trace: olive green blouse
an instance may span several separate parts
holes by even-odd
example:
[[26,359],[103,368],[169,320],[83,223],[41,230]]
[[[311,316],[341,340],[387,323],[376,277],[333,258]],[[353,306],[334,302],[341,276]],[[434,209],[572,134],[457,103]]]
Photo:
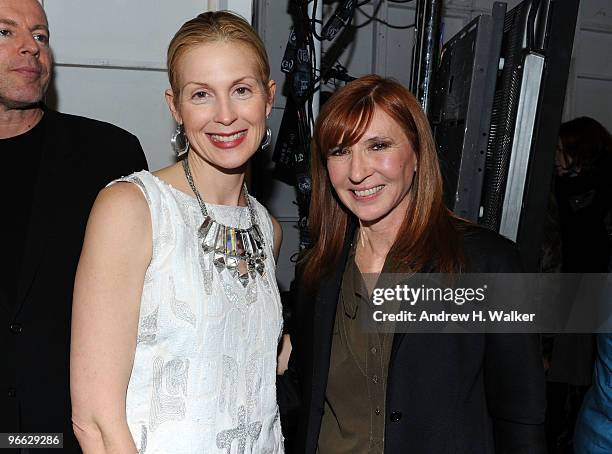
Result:
[[[343,277],[334,325],[328,382],[326,390],[324,411],[318,445],[318,454],[363,453],[373,453],[382,454],[384,449],[386,382],[393,335],[381,333],[365,331],[362,322],[371,312],[368,308],[371,304],[366,285],[356,264],[353,250],[348,259]],[[388,268],[386,262],[382,272]]]

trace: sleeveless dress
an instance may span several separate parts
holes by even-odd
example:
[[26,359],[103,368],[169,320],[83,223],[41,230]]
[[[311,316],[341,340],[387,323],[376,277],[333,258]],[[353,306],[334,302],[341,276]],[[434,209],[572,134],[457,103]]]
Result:
[[[277,346],[282,332],[281,302],[275,278],[275,266],[272,249],[273,229],[270,217],[265,208],[251,197],[265,242],[266,252],[265,273],[250,280],[246,288],[224,268],[220,273],[214,266],[210,254],[203,252],[196,232],[204,219],[196,199],[176,189],[145,170],[118,180],[136,184],[142,191],[150,208],[153,237],[152,259],[146,272],[141,300],[135,357],[127,391],[126,412],[129,428],[139,453],[159,454],[223,453],[230,454],[263,453],[275,454],[284,452],[276,395]],[[239,228],[248,228],[251,223],[248,208],[207,204],[207,208],[217,222]]]

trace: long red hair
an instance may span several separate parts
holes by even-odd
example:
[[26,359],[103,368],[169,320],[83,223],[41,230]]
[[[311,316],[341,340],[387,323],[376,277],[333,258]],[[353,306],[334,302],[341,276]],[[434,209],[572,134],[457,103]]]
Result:
[[327,170],[327,158],[329,150],[338,146],[351,146],[358,142],[368,128],[376,109],[382,109],[402,127],[415,152],[418,164],[412,187],[407,196],[410,200],[406,215],[389,253],[403,271],[419,272],[430,266],[435,272],[459,272],[463,263],[463,254],[457,226],[462,223],[452,215],[444,204],[442,179],[435,144],[428,121],[415,97],[398,82],[375,75],[368,75],[355,80],[336,92],[324,105],[316,122],[311,148],[312,193],[308,223],[312,246],[304,256],[302,281],[308,289],[314,290],[322,276],[337,266],[342,250],[349,220],[354,217],[340,202],[331,184]]

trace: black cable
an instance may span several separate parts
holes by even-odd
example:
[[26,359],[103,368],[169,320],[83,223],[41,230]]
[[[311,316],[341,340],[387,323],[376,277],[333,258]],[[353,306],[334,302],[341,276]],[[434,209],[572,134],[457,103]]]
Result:
[[[316,52],[314,46],[314,37],[317,37],[316,29],[314,25],[313,21],[316,17],[316,13],[319,1],[320,0],[314,0],[312,11],[312,18],[309,18],[311,27],[309,27],[310,35],[310,44],[309,48],[310,52],[311,84],[315,84],[313,82],[316,78],[316,69],[317,65]],[[312,107],[313,101],[312,96],[309,96],[307,106],[307,118],[309,129],[314,128],[314,115]],[[306,9],[306,13],[308,16],[308,12]],[[320,41],[322,39],[316,38]]]
[[317,20],[316,17],[316,13],[319,1],[317,0],[312,0],[314,1],[312,13],[312,17],[310,20],[310,29],[313,36],[318,40],[322,42],[325,39],[317,33],[316,28],[316,23],[320,23],[323,24],[323,20]]
[[[375,21],[385,25],[390,28],[397,29],[407,29],[415,27],[416,24],[414,23],[405,26],[399,25],[391,24],[377,17],[377,15],[379,8],[382,4],[382,0],[381,0],[375,8],[373,15],[370,15],[363,10],[362,8],[358,7],[359,11],[369,19],[362,24],[355,26],[355,28],[361,28],[368,25],[373,21]],[[398,3],[404,3],[403,1]]]
[[[301,99],[295,99],[297,105],[303,108],[303,115],[300,116],[302,121],[301,127],[302,133],[306,133],[307,129],[314,124],[314,114],[312,108],[312,98],[314,93],[320,89],[323,81],[327,82],[331,79],[338,80],[335,76],[328,77],[328,73],[334,71],[334,65],[336,65],[336,74],[345,74],[348,79],[352,79],[344,67],[340,66],[343,70],[338,70],[338,61],[332,62],[324,68],[317,68],[316,55],[314,49],[314,39],[321,41],[324,39],[316,33],[315,23],[323,23],[323,21],[316,20],[316,11],[320,7],[319,0],[310,0],[299,3],[297,10],[300,22],[309,25],[303,31],[303,38],[308,49],[310,61],[311,77],[308,90],[301,97]],[[351,16],[350,20],[342,30],[341,35],[347,31],[352,26],[356,28],[360,28],[374,21],[381,23],[391,28],[400,29],[407,29],[416,26],[413,24],[403,26],[391,24],[376,17],[382,5],[382,0],[379,0],[374,8],[373,15],[366,14],[360,7],[371,2],[371,0],[366,0],[358,3],[356,6],[368,19],[365,23],[357,26],[351,24],[355,16]],[[308,4],[313,2],[312,17],[308,15]],[[413,0],[402,1],[396,0],[395,3],[407,3]],[[347,80],[339,79],[346,83]]]
[[[309,52],[310,74],[310,79],[309,83],[312,87],[315,78],[314,69],[317,65],[314,47],[314,33],[315,31],[312,26],[311,18],[308,13],[308,9],[307,4],[303,6],[302,14],[306,17],[308,25],[307,29],[306,36],[306,42]],[[313,100],[312,96],[309,92],[305,98],[304,109],[305,124],[303,125],[304,129],[304,137],[309,140],[311,127],[314,123],[314,116],[312,108],[312,104]],[[312,15],[313,19],[315,17],[318,4],[318,0],[314,0]]]
[[[297,3],[297,17],[300,24],[302,25],[300,34],[308,51],[310,62],[310,80],[308,90],[298,98],[294,96],[294,101],[297,108],[301,111],[298,122],[301,136],[308,140],[310,136],[310,126],[313,126],[315,120],[312,108],[313,96],[317,91],[321,89],[322,81],[326,81],[332,78],[336,81],[336,76],[328,77],[328,73],[333,70],[336,63],[336,74],[346,75],[344,76],[349,79],[355,79],[349,76],[345,68],[336,61],[330,63],[324,68],[317,68],[316,54],[314,48],[314,38],[322,40],[316,32],[314,22],[322,22],[314,19],[320,0],[311,0]],[[351,27],[354,16],[351,16],[348,23],[343,27],[337,39]],[[312,11],[313,19],[308,15],[308,5],[314,1]],[[359,3],[358,5],[369,3],[372,0],[368,0]],[[382,0],[379,0],[376,10],[380,7]],[[339,79],[346,83],[347,80]],[[305,28],[304,24],[309,24]],[[301,48],[300,44],[297,48]]]
[[[391,24],[387,22],[380,19],[374,18],[375,21],[385,25],[390,28],[395,29],[408,29],[413,28],[417,25],[414,23],[403,26]],[[361,29],[362,26],[357,27]]]
[[[297,202],[300,219],[298,225],[301,251],[309,244],[306,220],[309,210],[310,190],[311,183],[309,168],[310,155],[311,129],[315,121],[313,109],[313,95],[323,87],[322,81],[333,79],[333,83],[337,88],[339,80],[346,82],[352,78],[344,67],[338,63],[338,56],[334,55],[334,61],[329,62],[317,57],[315,50],[315,40],[323,41],[316,28],[320,24],[324,25],[323,21],[316,19],[316,14],[324,3],[319,0],[292,0],[292,8],[296,22],[294,26],[295,42],[291,44],[295,54],[292,58],[290,51],[286,51],[287,61],[296,63],[291,67],[283,61],[283,69],[292,85],[289,96],[294,107],[296,118],[295,129],[298,139],[293,148],[292,158],[288,162],[292,161],[297,193]],[[344,6],[338,19],[333,39],[338,40],[348,31],[352,29],[356,2],[349,8]],[[308,5],[313,1],[311,15],[308,11]],[[369,0],[360,2],[360,6],[371,2]],[[324,39],[332,40],[332,36]]]
[[361,7],[361,5],[358,5],[356,9],[357,9],[369,19],[362,24],[354,26],[358,29],[370,24],[373,20],[378,20],[376,17],[380,8],[382,5],[382,0],[379,0],[375,7],[373,9],[373,15],[371,16],[364,11]]

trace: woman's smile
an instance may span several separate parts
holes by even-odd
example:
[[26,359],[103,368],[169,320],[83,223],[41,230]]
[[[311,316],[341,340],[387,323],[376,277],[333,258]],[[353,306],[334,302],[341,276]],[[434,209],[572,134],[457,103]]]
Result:
[[232,133],[206,133],[210,141],[213,145],[219,148],[225,149],[229,149],[234,148],[238,146],[244,141],[247,136],[248,131],[246,130],[236,132]]
[[364,189],[353,189],[352,192],[355,199],[359,201],[368,201],[372,200],[378,196],[380,192],[384,189],[385,185],[379,185]]

